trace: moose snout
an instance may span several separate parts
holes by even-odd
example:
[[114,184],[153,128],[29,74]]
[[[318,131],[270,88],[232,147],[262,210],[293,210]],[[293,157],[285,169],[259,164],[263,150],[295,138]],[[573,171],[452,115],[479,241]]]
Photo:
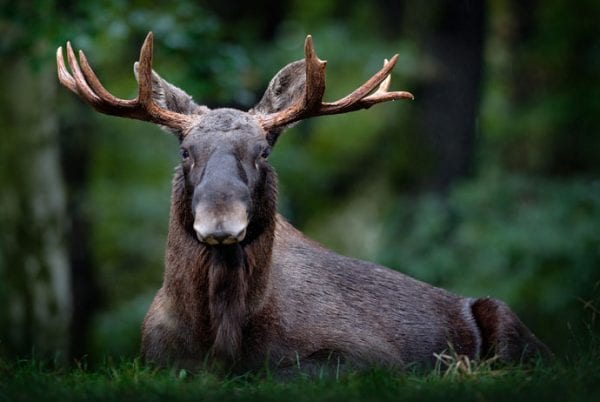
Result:
[[205,204],[201,203],[196,206],[194,213],[195,216],[193,228],[199,241],[211,245],[227,245],[236,243],[242,241],[246,234],[246,230],[248,223],[248,217],[247,210],[243,203],[236,202],[229,206],[222,212],[216,210]]

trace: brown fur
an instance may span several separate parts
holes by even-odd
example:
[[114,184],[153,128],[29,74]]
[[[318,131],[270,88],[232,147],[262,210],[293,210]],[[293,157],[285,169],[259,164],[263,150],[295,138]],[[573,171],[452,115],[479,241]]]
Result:
[[[255,224],[246,243],[211,250],[197,241],[185,226],[187,219],[181,173],[177,172],[174,182],[173,202],[166,263],[165,282],[146,318],[143,331],[143,354],[145,359],[161,364],[172,364],[193,368],[204,364],[209,355],[239,370],[256,369],[267,363],[281,370],[310,367],[327,362],[362,367],[375,364],[402,368],[414,363],[433,364],[433,353],[445,350],[450,342],[458,353],[474,358],[498,352],[505,361],[519,361],[524,350],[546,352],[545,347],[531,334],[504,304],[489,299],[473,300],[459,297],[380,266],[337,255],[306,238],[278,215],[266,224]],[[274,213],[274,198],[268,209]],[[167,326],[165,317],[175,322]]]

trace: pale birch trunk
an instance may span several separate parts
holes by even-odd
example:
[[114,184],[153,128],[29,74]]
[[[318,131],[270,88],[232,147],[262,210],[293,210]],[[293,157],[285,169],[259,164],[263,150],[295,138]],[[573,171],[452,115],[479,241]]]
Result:
[[38,71],[24,59],[0,61],[2,86],[5,92],[0,93],[0,299],[0,348],[12,355],[21,355],[33,352],[36,356],[67,356],[69,341],[69,328],[72,310],[68,248],[65,235],[67,227],[65,189],[61,172],[56,112],[56,75],[53,63],[46,64]]

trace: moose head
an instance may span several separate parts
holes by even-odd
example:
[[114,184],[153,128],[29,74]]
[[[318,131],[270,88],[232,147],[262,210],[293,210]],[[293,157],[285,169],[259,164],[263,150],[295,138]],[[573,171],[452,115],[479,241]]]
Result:
[[399,55],[384,61],[383,68],[357,89],[347,96],[334,102],[323,102],[326,62],[317,58],[311,36],[307,36],[304,47],[305,59],[288,64],[276,74],[260,102],[247,112],[226,108],[211,109],[196,104],[188,94],[163,79],[152,70],[153,36],[150,31],[141,49],[139,61],[134,64],[134,72],[138,82],[138,96],[130,100],[116,98],[104,88],[81,50],[78,61],[71,46],[67,42],[67,58],[72,74],[66,68],[61,47],[57,51],[59,81],[101,113],[152,122],[162,126],[176,135],[180,142],[181,156],[187,191],[191,198],[191,212],[193,216],[193,229],[199,241],[211,245],[226,245],[241,242],[246,238],[252,217],[258,213],[265,194],[264,187],[273,173],[266,160],[278,136],[284,128],[298,121],[315,116],[344,113],[369,107],[378,103],[400,99],[413,99],[411,93],[402,91],[389,92],[390,75]]

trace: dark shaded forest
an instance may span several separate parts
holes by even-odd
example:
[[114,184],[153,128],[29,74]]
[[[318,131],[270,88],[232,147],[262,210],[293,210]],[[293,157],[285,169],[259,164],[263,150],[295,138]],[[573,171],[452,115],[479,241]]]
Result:
[[124,98],[136,96],[132,67],[146,32],[155,32],[154,69],[208,106],[248,109],[257,102],[271,77],[286,63],[302,58],[304,36],[312,33],[319,56],[328,61],[326,100],[343,96],[377,71],[386,57],[400,55],[392,80],[392,89],[412,91],[416,100],[390,103],[345,116],[323,117],[302,122],[282,135],[270,159],[279,176],[279,211],[309,236],[340,253],[378,262],[430,283],[469,296],[492,296],[505,300],[560,357],[600,332],[600,45],[596,18],[600,13],[598,1],[528,1],[503,0],[446,2],[261,0],[237,5],[215,0],[168,2],[105,0],[93,2],[28,0],[1,3],[0,25],[0,357],[45,356],[61,361],[84,358],[97,362],[108,356],[131,357],[139,354],[139,328],[148,305],[161,283],[172,171],[178,162],[177,141],[151,124],[99,115],[57,83],[54,51],[69,39],[76,49],[83,49],[108,89]]

